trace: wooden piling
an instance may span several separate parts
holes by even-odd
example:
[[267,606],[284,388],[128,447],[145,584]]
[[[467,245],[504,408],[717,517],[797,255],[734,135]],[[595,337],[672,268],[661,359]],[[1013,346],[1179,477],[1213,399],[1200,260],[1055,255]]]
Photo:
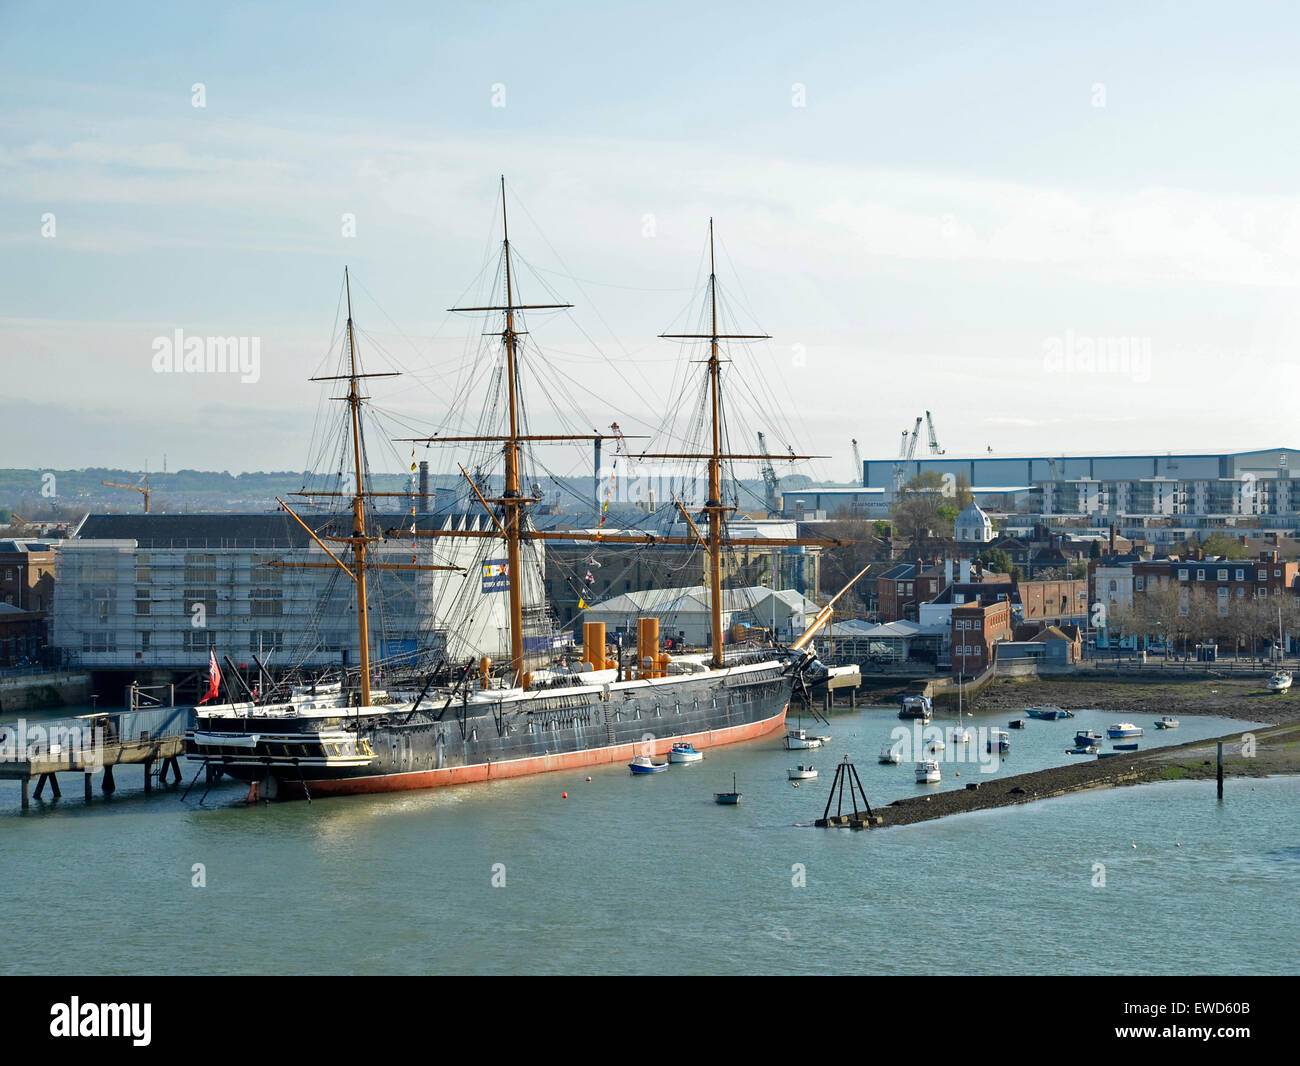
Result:
[[116,786],[113,773],[113,764],[106,764],[104,767],[104,779],[101,787],[103,792],[110,794],[116,790]]
[[89,803],[92,799],[92,788],[93,774],[87,771],[84,775],[84,800]]
[[[151,793],[152,789],[152,781],[153,765],[151,761],[146,760],[144,763],[144,790],[146,794]],[[164,762],[164,773],[167,765]]]
[[1217,743],[1217,770],[1216,774],[1217,786],[1217,796],[1221,801],[1223,797],[1223,744],[1221,741]]
[[21,808],[25,810],[29,808],[30,804],[30,795],[29,797],[30,781],[29,777],[20,779],[21,797]]
[[43,773],[39,775],[34,793],[34,798],[38,800],[42,798],[45,785],[49,775]]

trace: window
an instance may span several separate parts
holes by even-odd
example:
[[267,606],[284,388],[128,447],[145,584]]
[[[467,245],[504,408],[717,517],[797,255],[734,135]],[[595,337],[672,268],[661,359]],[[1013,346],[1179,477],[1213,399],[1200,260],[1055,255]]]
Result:
[[1109,590],[1112,594],[1117,592],[1118,587],[1118,583],[1115,579],[1111,579],[1108,586]]
[[1241,581],[1245,579],[1244,574],[1244,570],[1239,567],[1236,571],[1236,580]]
[[251,631],[249,646],[250,653],[265,657],[283,645],[283,635],[281,631],[263,631]]
[[[1144,587],[1144,576],[1137,576],[1134,578],[1135,588],[1138,591],[1143,591]],[[1112,582],[1113,587],[1115,583]]]
[[216,643],[216,633],[210,630],[202,629],[188,629],[183,632],[183,650],[187,652],[207,652],[211,649],[215,649]]
[[217,557],[211,554],[191,553],[186,553],[184,557],[184,581],[188,584],[215,584],[217,580]]
[[1203,569],[1197,569],[1196,574],[1196,581],[1205,580],[1205,575],[1206,571]]
[[1238,586],[1236,590],[1237,597],[1240,598],[1244,597],[1245,593],[1244,587]]
[[1279,569],[1275,569],[1273,572],[1273,577],[1281,577],[1283,572]]
[[138,616],[146,616],[150,615],[151,606],[150,601],[149,589],[147,588],[137,588],[135,595],[135,614]]
[[1178,574],[1178,578],[1180,581],[1184,581],[1188,579],[1189,573],[1188,569],[1179,569]]
[[1228,572],[1226,568],[1222,568],[1217,571],[1217,580],[1223,581],[1228,579]]
[[146,651],[150,649],[151,633],[147,631],[142,631],[140,634],[140,647],[141,651]]
[[248,595],[249,603],[249,614],[253,617],[277,617],[283,615],[282,590],[277,588],[251,588]]

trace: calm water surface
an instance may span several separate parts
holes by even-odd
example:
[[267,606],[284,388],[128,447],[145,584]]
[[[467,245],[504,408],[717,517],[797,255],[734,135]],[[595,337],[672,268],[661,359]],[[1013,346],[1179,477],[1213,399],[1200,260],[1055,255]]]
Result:
[[[1228,781],[1225,803],[1216,802],[1213,782],[1176,782],[1092,793],[884,831],[860,833],[811,829],[825,803],[835,762],[850,753],[874,805],[927,790],[912,781],[912,765],[880,766],[875,757],[899,723],[892,708],[864,708],[805,725],[835,738],[822,751],[786,752],[777,737],[715,750],[701,763],[635,779],[621,766],[421,792],[246,807],[243,787],[224,782],[199,806],[201,782],[184,804],[176,791],[142,795],[139,767],[119,770],[116,796],[84,805],[78,782],[67,776],[62,800],[19,811],[17,784],[0,781],[0,973],[31,973],[33,958],[49,973],[691,972],[696,973],[1297,973],[1300,941],[1300,778]],[[1061,763],[1076,728],[1102,729],[1122,716],[1101,709],[1011,732],[1013,750],[997,771],[1007,775]],[[1143,748],[1228,733],[1244,723],[1184,717],[1180,730],[1158,735],[1144,719]],[[944,762],[944,789],[987,778],[976,762]],[[745,799],[737,809],[715,806],[711,793],[730,788],[733,770]],[[824,776],[793,788],[784,770],[810,760]],[[968,727],[1007,726],[1005,714],[968,719]],[[195,864],[202,864],[207,887],[193,887]]]

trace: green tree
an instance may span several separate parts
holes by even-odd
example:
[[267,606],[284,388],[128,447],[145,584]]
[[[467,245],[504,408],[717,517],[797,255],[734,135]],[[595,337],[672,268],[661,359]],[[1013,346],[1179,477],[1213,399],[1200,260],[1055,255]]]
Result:
[[1007,552],[998,548],[989,548],[980,553],[978,559],[983,569],[995,573],[1011,573],[1013,563]]
[[1238,541],[1227,537],[1220,533],[1215,532],[1211,534],[1201,542],[1200,547],[1207,556],[1216,556],[1232,560],[1245,559],[1248,554],[1247,548]]
[[947,538],[952,535],[953,522],[958,512],[954,510],[952,484],[935,472],[923,472],[904,485],[898,494],[891,513],[891,519],[900,534],[916,542],[924,542],[932,537]]

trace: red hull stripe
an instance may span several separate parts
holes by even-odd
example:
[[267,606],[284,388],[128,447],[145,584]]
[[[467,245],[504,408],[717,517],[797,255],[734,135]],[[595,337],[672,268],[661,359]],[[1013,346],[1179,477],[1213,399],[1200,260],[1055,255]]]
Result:
[[[500,779],[630,760],[636,755],[667,754],[675,743],[690,742],[701,748],[731,744],[760,737],[781,727],[788,711],[788,703],[777,716],[759,722],[698,733],[574,752],[532,757],[506,761],[375,776],[313,781],[307,785],[312,796],[357,794],[420,789]],[[279,788],[298,794],[302,792],[301,783],[282,779]]]

